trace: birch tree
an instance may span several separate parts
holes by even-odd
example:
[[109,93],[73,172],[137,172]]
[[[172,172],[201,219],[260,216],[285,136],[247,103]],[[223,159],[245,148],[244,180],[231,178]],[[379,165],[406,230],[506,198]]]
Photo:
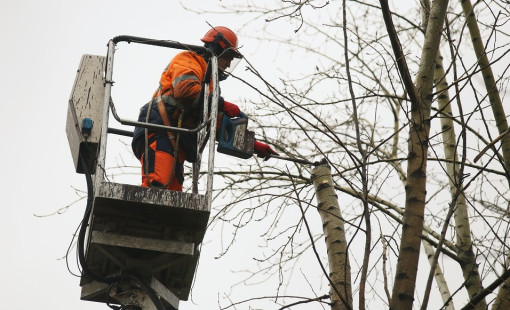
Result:
[[[381,0],[379,4],[359,1],[340,2],[302,1],[274,3],[243,1],[225,3],[221,13],[246,16],[246,24],[239,28],[241,37],[259,39],[260,49],[242,51],[246,57],[245,70],[230,80],[252,91],[239,96],[250,100],[244,105],[258,138],[275,146],[281,155],[310,160],[326,159],[331,168],[335,190],[341,202],[339,207],[344,225],[352,284],[353,307],[399,309],[457,307],[483,309],[493,303],[493,309],[506,309],[508,299],[508,265],[509,195],[506,116],[503,105],[508,83],[509,11],[504,1],[477,2],[474,8],[469,2],[434,1],[429,7],[424,0],[415,7],[402,8],[399,4]],[[282,308],[317,305],[322,309],[329,273],[318,270],[324,284],[312,285],[312,274],[303,274],[299,264],[323,238],[322,226],[314,208],[314,191],[310,183],[311,167],[272,160],[239,163],[239,167],[226,166],[218,171],[222,183],[216,197],[227,194],[233,199],[218,209],[212,225],[231,225],[235,233],[264,225],[259,252],[247,279],[260,279],[264,275],[275,274],[276,301]],[[298,268],[309,285],[310,291],[299,291],[303,301],[295,302],[290,296]],[[336,268],[323,250],[315,259],[335,272]],[[261,69],[257,63],[272,59],[280,71]],[[437,277],[441,292],[436,291],[432,276]],[[235,247],[236,241],[231,238],[224,249]],[[330,304],[335,306],[334,293],[328,293]],[[305,223],[311,225],[310,233],[303,234]],[[296,205],[301,205],[303,212],[295,213]],[[487,145],[488,150],[474,160]],[[427,253],[420,250],[423,241]],[[238,208],[249,203],[250,207]]]

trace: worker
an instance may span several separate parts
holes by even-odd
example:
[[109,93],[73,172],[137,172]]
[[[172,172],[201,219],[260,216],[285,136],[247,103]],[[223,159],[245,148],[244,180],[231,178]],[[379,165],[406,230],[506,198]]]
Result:
[[[209,58],[208,54],[201,54],[191,51],[183,51],[176,55],[162,73],[158,89],[154,93],[152,100],[141,108],[138,121],[177,127],[190,128],[197,128],[202,111],[200,107],[203,101],[202,86],[205,78],[210,80],[211,74],[207,72]],[[196,162],[197,140],[196,134],[179,134],[136,127],[132,142],[132,148],[135,155],[140,161],[142,165],[142,186],[164,188],[181,192],[184,179],[183,168],[183,161]],[[238,49],[238,39],[235,33],[228,28],[219,26],[209,30],[201,40],[206,48],[217,56],[220,81],[226,79],[242,56]],[[225,100],[219,95],[218,104],[219,117],[224,114],[232,118],[240,115],[241,111],[238,106]],[[254,141],[254,151],[257,156],[267,159],[274,155],[279,155],[270,146],[258,141]]]

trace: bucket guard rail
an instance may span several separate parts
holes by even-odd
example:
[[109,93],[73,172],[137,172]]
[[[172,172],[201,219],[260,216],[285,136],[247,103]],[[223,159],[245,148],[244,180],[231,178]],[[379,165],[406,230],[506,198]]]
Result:
[[121,42],[134,43],[138,43],[148,45],[164,47],[171,48],[175,49],[188,50],[196,52],[200,54],[208,54],[212,56],[212,52],[208,49],[202,46],[198,46],[189,44],[186,44],[179,42],[171,40],[161,40],[145,38],[133,36],[125,35],[120,35],[115,37],[111,40],[114,45]]
[[189,134],[198,132],[207,126],[211,120],[211,116],[206,119],[194,129],[181,128],[177,127],[173,127],[164,125],[149,123],[136,121],[128,120],[120,118],[118,114],[114,105],[113,101],[111,99],[109,103],[113,117],[121,124],[123,125],[136,126],[151,129],[167,131],[170,131],[178,133],[187,133]]

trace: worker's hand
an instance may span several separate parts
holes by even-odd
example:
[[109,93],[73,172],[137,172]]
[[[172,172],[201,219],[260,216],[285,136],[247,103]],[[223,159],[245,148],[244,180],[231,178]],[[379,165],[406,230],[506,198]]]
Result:
[[261,158],[265,158],[265,160],[268,160],[271,156],[272,155],[280,155],[276,152],[268,145],[258,141],[254,141],[254,151],[257,155],[257,156]]
[[228,116],[232,118],[232,117],[236,117],[240,115],[241,112],[239,107],[236,105],[232,103],[225,101],[224,100],[223,108],[223,112]]

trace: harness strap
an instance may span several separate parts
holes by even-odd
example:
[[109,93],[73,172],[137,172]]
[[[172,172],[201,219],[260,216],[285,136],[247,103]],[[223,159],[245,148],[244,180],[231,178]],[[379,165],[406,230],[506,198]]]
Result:
[[[180,134],[175,135],[172,131],[166,131],[166,133],[174,150],[174,156],[177,160],[177,158],[186,158],[186,152],[183,148],[182,151],[179,147]],[[162,120],[165,126],[171,127],[172,125],[168,117],[168,114],[166,109],[165,104],[161,96],[161,88],[159,88],[157,99],[158,110]],[[175,119],[179,119],[178,120],[177,128],[182,128],[183,114],[178,107],[172,115]]]
[[[157,103],[160,116],[161,117],[164,124],[165,125],[171,127],[171,124],[166,110],[165,105],[161,97],[161,89],[158,93]],[[176,139],[174,133],[170,131],[166,131],[168,137],[175,151],[176,149],[177,151],[177,146]]]

